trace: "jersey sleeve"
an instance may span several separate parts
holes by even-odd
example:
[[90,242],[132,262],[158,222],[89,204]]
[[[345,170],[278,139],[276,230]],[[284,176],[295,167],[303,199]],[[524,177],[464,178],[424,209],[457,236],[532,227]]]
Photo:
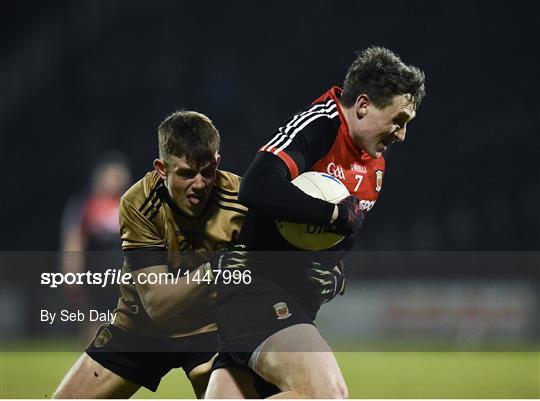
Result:
[[338,129],[330,114],[321,114],[307,115],[304,119],[297,114],[277,131],[276,136],[268,143],[262,147],[243,178],[240,190],[240,201],[250,208],[257,209],[274,218],[294,222],[313,224],[329,224],[335,205],[328,202],[311,197],[289,182],[294,178],[311,167],[328,152],[336,139]]
[[329,223],[335,206],[329,202],[309,196],[290,182],[289,171],[281,159],[269,153],[259,152],[247,171],[240,187],[239,200],[248,207],[263,212],[273,218],[293,222],[324,225]]
[[287,167],[291,180],[300,174],[308,170],[330,150],[337,137],[339,126],[338,112],[335,103],[326,109],[311,111],[307,111],[295,115],[276,131],[275,136],[266,144],[259,149],[259,152],[265,152],[270,153],[278,157]]
[[130,202],[123,197],[120,203],[120,225],[122,244],[122,248],[124,251],[126,265],[130,270],[135,270],[151,266],[162,265],[167,265],[167,249],[165,240],[159,234],[154,224],[140,211]]

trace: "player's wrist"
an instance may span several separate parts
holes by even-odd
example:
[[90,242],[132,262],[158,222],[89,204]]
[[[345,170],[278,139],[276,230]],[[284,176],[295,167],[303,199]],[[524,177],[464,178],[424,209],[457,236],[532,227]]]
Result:
[[361,202],[357,197],[350,195],[342,200],[336,205],[338,210],[337,213],[337,217],[330,227],[331,231],[345,236],[354,235],[360,228],[365,217],[365,214],[362,207]]

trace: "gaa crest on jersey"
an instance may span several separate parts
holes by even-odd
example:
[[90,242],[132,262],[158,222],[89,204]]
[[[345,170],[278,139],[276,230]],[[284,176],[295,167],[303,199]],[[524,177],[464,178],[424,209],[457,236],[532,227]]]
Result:
[[291,316],[288,306],[285,302],[279,302],[272,306],[273,307],[278,319],[280,320],[285,319]]
[[378,193],[381,190],[382,186],[382,182],[384,173],[383,170],[376,170],[376,185],[375,189]]
[[332,162],[328,164],[327,169],[327,173],[341,180],[345,180],[345,173],[343,169],[340,165],[333,162]]
[[106,326],[100,330],[94,341],[94,345],[96,348],[100,348],[107,344],[111,339],[112,335],[111,333]]

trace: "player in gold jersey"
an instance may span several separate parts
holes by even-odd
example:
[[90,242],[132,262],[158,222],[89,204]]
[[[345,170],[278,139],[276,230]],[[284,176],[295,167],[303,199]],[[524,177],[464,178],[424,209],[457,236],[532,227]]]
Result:
[[[99,329],[93,341],[68,373],[54,394],[55,398],[129,398],[142,386],[155,391],[162,377],[173,368],[182,367],[190,380],[197,398],[203,397],[208,380],[212,361],[217,349],[214,284],[189,279],[184,273],[189,271],[191,277],[207,274],[211,254],[233,241],[239,233],[247,209],[238,202],[239,177],[231,173],[218,170],[220,137],[217,130],[206,115],[191,111],[174,112],[162,122],[158,130],[160,158],[154,161],[154,171],[148,173],[122,196],[120,208],[120,218],[122,245],[125,254],[123,272],[130,272],[135,282],[120,286],[120,296],[113,320]],[[172,273],[178,280],[165,283],[150,284],[145,279],[163,273]],[[265,395],[259,378],[253,378],[259,392],[254,387],[239,395],[254,397]]]

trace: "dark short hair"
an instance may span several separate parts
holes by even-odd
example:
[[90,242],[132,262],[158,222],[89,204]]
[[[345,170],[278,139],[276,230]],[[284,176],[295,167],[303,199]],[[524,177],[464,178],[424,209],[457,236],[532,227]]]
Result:
[[414,66],[404,64],[398,56],[390,50],[382,47],[372,46],[358,52],[357,57],[349,68],[344,82],[341,102],[347,107],[352,107],[359,95],[366,94],[377,108],[383,108],[391,104],[393,98],[397,95],[410,94],[416,109],[425,95],[425,73]]
[[180,110],[173,113],[167,117],[159,126],[158,130],[160,158],[165,160],[170,154],[179,157],[185,156],[188,162],[198,164],[202,163],[214,157],[215,153],[219,151],[220,141],[219,133],[209,118],[204,114],[193,111]]

